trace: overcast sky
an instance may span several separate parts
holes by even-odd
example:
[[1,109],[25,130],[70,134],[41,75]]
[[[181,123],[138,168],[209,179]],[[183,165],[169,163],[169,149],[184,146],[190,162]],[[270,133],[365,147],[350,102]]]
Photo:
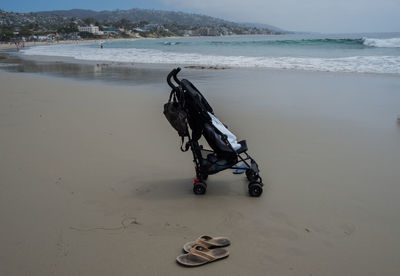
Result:
[[72,0],[60,2],[52,0],[43,0],[39,1],[25,0],[13,1],[1,0],[0,9],[22,12],[46,10],[81,8],[85,9],[102,10],[128,9],[137,7],[144,8],[183,11],[199,13],[234,21],[262,23],[270,24],[287,30],[338,33],[365,32],[400,32],[400,0],[146,0],[131,1],[127,0],[115,0],[111,1],[95,0],[84,1]]

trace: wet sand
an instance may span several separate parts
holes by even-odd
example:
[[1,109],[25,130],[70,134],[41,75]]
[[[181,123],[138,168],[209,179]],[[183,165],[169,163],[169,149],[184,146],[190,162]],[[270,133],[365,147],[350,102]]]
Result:
[[[177,135],[162,115],[162,105],[167,99],[169,90],[163,78],[166,68],[153,71],[140,71],[145,81],[132,85],[86,81],[29,74],[0,72],[0,245],[0,275],[168,275],[333,275],[399,275],[400,191],[400,126],[395,122],[400,110],[400,81],[399,77],[359,74],[339,74],[266,70],[186,70],[182,73],[198,86],[214,108],[216,114],[239,138],[247,140],[249,151],[259,163],[266,187],[261,198],[249,198],[244,176],[234,176],[229,171],[209,177],[207,195],[195,196],[192,192],[193,167],[191,153],[180,153]],[[182,253],[180,246],[202,234],[229,236],[232,242],[229,258],[198,268],[184,268],[175,263],[175,257]]]

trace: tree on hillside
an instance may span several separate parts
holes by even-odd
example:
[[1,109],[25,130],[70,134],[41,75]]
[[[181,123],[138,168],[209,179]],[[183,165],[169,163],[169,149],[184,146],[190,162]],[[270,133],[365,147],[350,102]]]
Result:
[[63,33],[67,34],[70,33],[74,33],[78,32],[78,28],[76,24],[73,22],[68,23],[70,24],[66,24],[64,25],[58,26],[57,31],[59,33]]
[[1,29],[0,32],[0,40],[5,41],[9,41],[14,35],[13,36],[13,31],[8,29]]
[[114,24],[116,27],[120,28],[129,29],[132,25],[131,21],[125,18],[124,18],[120,20]]
[[97,21],[94,17],[88,17],[90,18],[86,18],[82,20],[86,25],[92,25],[90,24],[94,25]]
[[28,37],[26,36],[31,36],[32,34],[31,30],[29,28],[25,27],[23,28],[19,31],[19,34],[22,36]]
[[28,26],[28,28],[34,30],[35,31],[39,29],[39,25],[36,23],[30,23]]

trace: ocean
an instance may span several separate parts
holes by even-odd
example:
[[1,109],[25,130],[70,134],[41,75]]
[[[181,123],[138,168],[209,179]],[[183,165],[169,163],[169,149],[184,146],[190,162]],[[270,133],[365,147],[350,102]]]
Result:
[[133,40],[104,41],[104,49],[100,49],[99,43],[62,44],[32,47],[21,51],[21,55],[36,55],[69,57],[79,60],[156,64],[167,64],[236,67],[254,67],[282,69],[321,71],[390,74],[400,74],[400,33],[369,33],[367,34],[337,34],[333,35],[313,34],[297,34],[245,36],[203,37],[168,38]]

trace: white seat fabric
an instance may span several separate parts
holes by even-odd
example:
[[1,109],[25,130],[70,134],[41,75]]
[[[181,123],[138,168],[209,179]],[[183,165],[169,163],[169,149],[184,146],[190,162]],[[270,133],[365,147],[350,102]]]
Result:
[[219,131],[227,136],[228,141],[231,145],[232,147],[235,151],[239,150],[241,146],[237,141],[237,140],[236,136],[227,129],[219,120],[219,119],[209,112],[208,113],[211,118],[212,122],[212,123]]

